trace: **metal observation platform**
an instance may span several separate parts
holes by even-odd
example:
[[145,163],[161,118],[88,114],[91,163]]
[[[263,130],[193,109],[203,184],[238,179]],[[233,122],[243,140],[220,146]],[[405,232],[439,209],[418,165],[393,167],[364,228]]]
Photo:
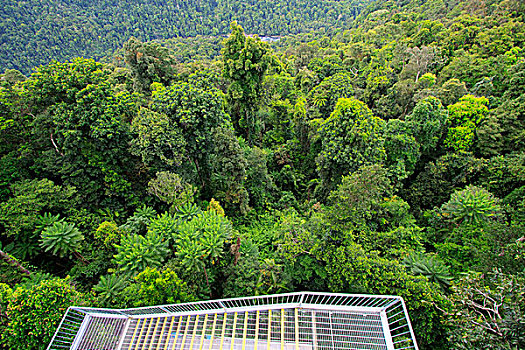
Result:
[[80,307],[69,307],[47,349],[54,350],[248,350],[387,350],[418,349],[405,304],[401,297],[393,296],[363,295],[302,292],[294,293],[218,300],[120,310]]

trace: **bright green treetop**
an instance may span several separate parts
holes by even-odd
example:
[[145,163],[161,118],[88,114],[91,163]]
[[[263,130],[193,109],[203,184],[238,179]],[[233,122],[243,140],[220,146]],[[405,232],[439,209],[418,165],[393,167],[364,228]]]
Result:
[[322,123],[318,132],[322,142],[322,147],[317,159],[317,169],[319,173],[324,187],[331,188],[341,180],[341,176],[355,170],[364,165],[382,163],[385,159],[385,154],[383,131],[385,124],[384,120],[374,116],[369,108],[362,102],[352,98],[340,98],[334,111],[328,119]]

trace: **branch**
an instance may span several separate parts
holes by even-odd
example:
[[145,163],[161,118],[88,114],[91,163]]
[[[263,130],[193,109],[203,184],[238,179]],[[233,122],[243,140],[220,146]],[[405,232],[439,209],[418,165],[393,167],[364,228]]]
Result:
[[479,326],[484,329],[498,336],[503,337],[503,333],[502,333],[498,330],[500,329],[496,330],[492,328],[477,322],[473,320],[471,322],[475,325]]
[[53,137],[53,133],[50,134],[50,139],[57,153],[59,153],[63,158],[64,156],[64,155],[58,148],[55,142]]
[[12,257],[8,254],[0,250],[0,258],[5,261],[9,265],[13,267],[23,274],[29,275],[32,273],[31,272],[22,266],[16,259]]
[[75,251],[73,253],[76,257],[82,261],[84,265],[88,265],[89,263],[79,252]]

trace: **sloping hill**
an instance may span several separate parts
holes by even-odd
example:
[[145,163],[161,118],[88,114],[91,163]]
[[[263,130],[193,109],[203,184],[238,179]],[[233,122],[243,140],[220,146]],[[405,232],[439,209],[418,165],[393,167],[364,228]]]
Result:
[[144,41],[202,35],[223,35],[228,33],[230,21],[236,20],[250,33],[256,33],[260,35],[282,35],[299,33],[329,27],[345,28],[349,26],[362,9],[371,0],[332,0],[328,1],[316,0],[251,0],[247,1],[233,0],[169,0],[165,1],[153,0],[96,0],[92,1],[80,0],[28,0],[24,1],[5,1],[0,8],[0,71],[7,69],[17,69],[27,74],[35,66],[48,63],[51,59],[64,60],[79,56],[98,58],[114,51],[133,35]]

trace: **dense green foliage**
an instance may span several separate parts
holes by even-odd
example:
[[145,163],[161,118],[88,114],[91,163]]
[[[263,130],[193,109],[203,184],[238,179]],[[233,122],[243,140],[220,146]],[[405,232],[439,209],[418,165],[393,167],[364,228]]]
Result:
[[83,304],[85,299],[84,296],[73,287],[68,279],[63,280],[59,279],[51,279],[40,282],[34,285],[29,288],[21,286],[12,292],[8,299],[6,313],[8,320],[7,325],[2,333],[2,339],[10,349],[35,349],[40,348],[51,340],[53,333],[63,316],[69,306]]
[[86,1],[49,0],[43,1],[31,0],[22,2],[5,4],[0,11],[0,70],[9,69],[17,69],[27,73],[35,66],[48,63],[50,57],[60,60],[65,60],[79,56],[100,58],[118,49],[132,36],[148,41],[181,37],[211,36],[226,35],[229,31],[230,22],[236,20],[246,28],[248,32],[262,36],[279,36],[328,28],[335,24],[342,27],[349,26],[368,0],[332,0],[328,2],[319,0],[273,1],[247,1],[232,0],[222,1],[188,0],[166,1],[148,1],[127,0],[115,2],[106,0]]
[[[122,9],[133,10],[124,21],[116,7],[107,7],[94,18],[88,14],[103,2],[66,2],[55,9],[80,14],[40,26],[43,37],[56,25],[68,28],[51,39],[68,41],[69,30],[78,18],[96,27],[109,18],[118,18],[100,32],[99,48],[84,46],[92,58],[119,47],[118,56],[100,63],[84,57],[40,66],[28,77],[12,69],[0,75],[0,334],[0,347],[43,349],[60,314],[68,304],[86,302],[93,306],[124,307],[304,290],[401,295],[406,300],[420,349],[524,349],[523,295],[525,256],[525,7],[520,0],[376,1],[363,8],[360,1],[334,1],[325,6],[315,0],[286,3],[253,2],[252,8],[239,2],[144,2],[135,8],[130,1],[118,2]],[[319,31],[284,37],[271,45],[244,33],[285,34],[308,29]],[[27,68],[14,47],[23,41],[9,41],[11,67]],[[165,46],[150,39],[174,36],[225,34],[232,34],[222,41],[221,37],[171,38]],[[48,44],[37,34],[32,40],[56,52],[64,46]],[[4,14],[33,3],[19,1],[3,8]],[[31,327],[36,327],[29,344],[22,348],[22,335]],[[42,1],[29,12],[43,16]],[[171,16],[162,15],[171,7],[180,6]],[[34,20],[20,35],[41,23]],[[334,28],[331,32],[320,30],[328,22]],[[222,17],[226,8],[238,14]]]

